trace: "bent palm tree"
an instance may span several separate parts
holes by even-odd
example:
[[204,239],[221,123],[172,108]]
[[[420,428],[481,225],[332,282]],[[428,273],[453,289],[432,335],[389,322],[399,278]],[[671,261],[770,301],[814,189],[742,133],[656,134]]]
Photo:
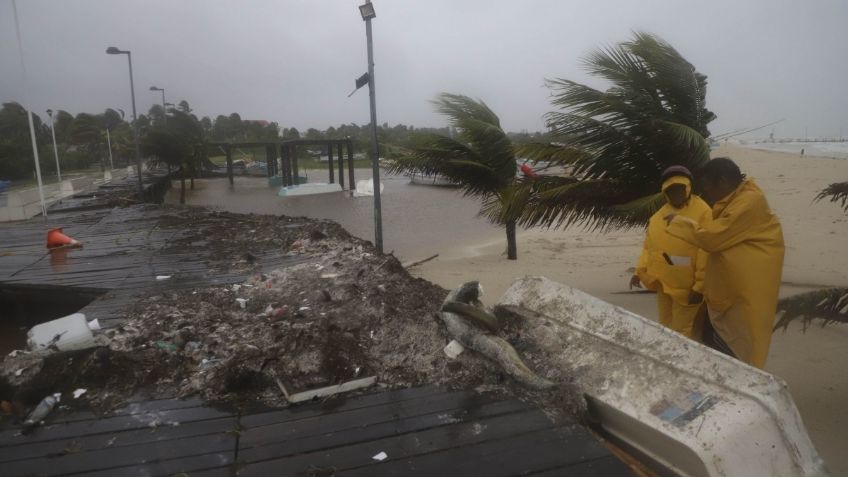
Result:
[[706,76],[700,73],[671,46],[655,36],[637,32],[632,40],[593,52],[584,59],[584,66],[589,73],[612,84],[604,91],[566,79],[551,80],[546,83],[553,91],[553,104],[562,109],[547,114],[547,124],[554,139],[553,143],[524,145],[517,150],[518,155],[537,161],[547,161],[573,171],[570,176],[544,175],[536,182],[520,181],[510,193],[521,209],[520,224],[527,226],[565,226],[580,223],[599,228],[642,226],[664,200],[659,192],[661,171],[672,165],[684,165],[695,171],[709,160],[708,125],[716,116],[705,108]]
[[388,168],[389,172],[429,175],[439,174],[458,184],[466,195],[482,197],[485,214],[496,223],[505,226],[508,241],[507,254],[509,259],[517,259],[516,232],[516,217],[502,211],[507,197],[505,191],[516,179],[516,162],[511,142],[500,126],[499,118],[484,102],[459,95],[443,93],[433,102],[438,112],[448,117],[451,125],[457,129],[456,139],[431,133],[416,136],[416,145],[411,150],[411,154],[395,160]]
[[[813,319],[821,320],[823,326],[833,323],[848,323],[848,288],[829,288],[790,296],[779,301],[778,308],[782,313],[774,329],[782,328],[786,331],[788,324],[797,319],[802,319],[804,331]],[[844,211],[848,212],[848,182],[830,184],[816,196],[815,201],[820,201],[826,198],[835,203],[839,202]]]
[[835,203],[839,202],[841,207],[848,213],[848,182],[843,182],[841,183],[833,183],[819,193],[815,199],[816,201],[820,201],[828,197],[831,202]]

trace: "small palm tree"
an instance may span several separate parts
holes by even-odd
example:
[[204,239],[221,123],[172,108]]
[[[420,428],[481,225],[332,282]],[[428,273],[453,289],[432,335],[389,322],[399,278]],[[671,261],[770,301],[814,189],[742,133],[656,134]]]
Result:
[[835,203],[839,202],[841,207],[848,213],[848,182],[843,182],[841,183],[833,183],[819,193],[815,200],[820,201],[828,197],[831,202]]
[[589,73],[609,83],[609,88],[601,90],[566,79],[547,81],[553,93],[553,104],[561,109],[547,114],[547,124],[555,142],[525,145],[517,149],[518,155],[564,167],[572,173],[566,176],[543,175],[540,181],[520,181],[511,193],[521,209],[520,224],[527,226],[566,226],[576,223],[602,228],[642,226],[664,200],[659,192],[661,171],[672,165],[684,165],[695,171],[709,160],[708,125],[716,116],[705,107],[706,76],[700,73],[668,43],[650,34],[636,32],[632,40],[592,52],[584,60],[583,65]]
[[[804,331],[814,319],[822,321],[822,326],[833,323],[848,323],[848,287],[818,290],[791,296],[779,301],[778,308],[782,313],[774,329],[782,328],[785,330],[791,322],[797,319],[803,319]],[[841,207],[848,213],[848,182],[831,184],[817,195],[816,202],[826,198],[835,203],[839,202]]]
[[461,95],[443,93],[433,102],[438,112],[447,117],[456,131],[456,138],[433,134],[420,134],[415,139],[416,145],[411,148],[411,153],[395,160],[388,168],[391,173],[418,173],[426,176],[439,174],[458,184],[466,195],[480,197],[483,202],[481,213],[506,229],[508,259],[517,260],[516,229],[517,217],[504,209],[510,197],[505,193],[516,180],[516,161],[511,142],[501,127],[498,116],[483,102]]

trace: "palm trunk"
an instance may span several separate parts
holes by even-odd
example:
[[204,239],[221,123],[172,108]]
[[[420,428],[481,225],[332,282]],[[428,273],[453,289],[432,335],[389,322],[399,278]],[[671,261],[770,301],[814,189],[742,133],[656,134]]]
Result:
[[516,220],[511,220],[506,222],[507,248],[507,258],[511,260],[517,260],[517,254],[516,231]]

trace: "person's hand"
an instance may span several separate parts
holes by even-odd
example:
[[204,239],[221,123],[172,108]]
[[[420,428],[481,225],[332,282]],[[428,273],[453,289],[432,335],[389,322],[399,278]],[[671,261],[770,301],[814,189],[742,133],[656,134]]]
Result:
[[676,214],[670,214],[664,217],[665,222],[666,220],[667,225],[670,225],[671,221],[676,217]]
[[642,288],[640,280],[638,276],[637,275],[633,275],[630,280],[629,284],[629,288],[632,290],[634,287],[637,288]]
[[688,300],[689,305],[696,305],[702,303],[703,299],[703,294],[699,293],[695,291],[690,291],[689,295]]

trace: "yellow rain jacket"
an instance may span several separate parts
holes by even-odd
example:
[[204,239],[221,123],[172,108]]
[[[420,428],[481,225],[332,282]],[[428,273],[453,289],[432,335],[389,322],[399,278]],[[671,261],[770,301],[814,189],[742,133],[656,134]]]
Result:
[[666,217],[671,214],[679,214],[698,223],[709,221],[711,217],[710,207],[699,197],[691,195],[691,181],[685,177],[676,176],[668,179],[662,184],[662,191],[675,184],[684,185],[689,200],[683,208],[678,209],[667,203],[654,214],[649,221],[646,236],[636,269],[636,274],[645,287],[658,293],[659,323],[696,340],[700,334],[700,328],[694,325],[699,305],[688,305],[690,291],[703,293],[704,277],[707,255],[703,250],[667,233]]
[[784,243],[781,225],[771,210],[762,191],[751,179],[745,179],[736,190],[715,204],[712,209],[713,220],[706,223],[698,223],[686,217],[677,216],[668,226],[668,233],[704,250],[709,254],[704,285],[704,293],[713,327],[739,359],[760,368],[764,366],[770,345],[784,258]]

